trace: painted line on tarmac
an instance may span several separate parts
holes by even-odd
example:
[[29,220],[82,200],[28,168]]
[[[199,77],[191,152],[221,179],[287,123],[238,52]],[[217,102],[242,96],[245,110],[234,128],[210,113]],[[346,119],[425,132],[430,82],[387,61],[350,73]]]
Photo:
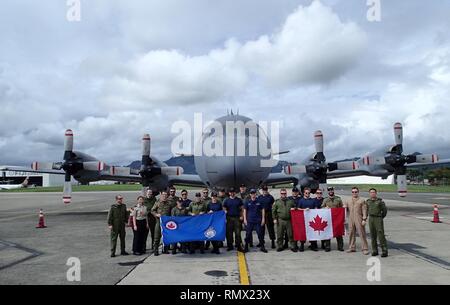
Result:
[[238,261],[239,270],[240,278],[240,284],[243,285],[250,285],[250,280],[245,255],[243,252],[237,251]]
[[434,265],[447,270],[450,270],[450,262],[447,261],[435,256],[424,253],[419,249],[427,249],[419,245],[405,243],[407,244],[396,243],[391,241],[387,241],[389,248],[393,248],[399,250],[399,251],[410,255],[418,259],[420,259]]
[[22,251],[29,253],[30,255],[22,259],[13,262],[3,266],[0,266],[0,270],[2,270],[16,265],[36,257],[42,255],[43,253],[17,244],[1,240],[0,239],[0,244],[4,245],[3,246],[2,250],[4,249],[11,248],[15,248]]

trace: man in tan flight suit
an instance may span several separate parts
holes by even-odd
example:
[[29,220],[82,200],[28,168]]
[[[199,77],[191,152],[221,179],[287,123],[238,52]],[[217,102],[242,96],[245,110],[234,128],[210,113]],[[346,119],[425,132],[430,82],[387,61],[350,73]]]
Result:
[[356,231],[360,237],[361,241],[362,252],[365,256],[369,254],[368,245],[365,228],[365,223],[366,225],[368,214],[367,216],[368,207],[364,199],[359,196],[359,189],[356,187],[352,187],[352,198],[344,201],[344,207],[348,208],[349,222],[349,248],[346,253],[356,252]]

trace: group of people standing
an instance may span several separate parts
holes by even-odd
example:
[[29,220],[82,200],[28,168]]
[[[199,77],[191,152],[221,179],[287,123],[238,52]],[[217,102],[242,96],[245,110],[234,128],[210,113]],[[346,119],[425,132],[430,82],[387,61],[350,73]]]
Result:
[[[291,210],[300,209],[307,210],[311,209],[344,207],[348,209],[349,239],[349,247],[347,252],[356,252],[356,232],[361,239],[361,246],[363,254],[369,254],[365,226],[368,220],[372,241],[372,255],[378,255],[378,238],[382,251],[383,258],[388,255],[386,240],[384,234],[383,219],[386,215],[387,211],[385,203],[378,197],[375,188],[369,191],[370,197],[367,201],[359,197],[359,188],[353,187],[351,199],[343,201],[340,197],[335,195],[333,187],[328,187],[328,197],[324,198],[321,189],[317,190],[314,199],[311,195],[311,189],[305,187],[302,195],[298,188],[293,187],[291,196],[288,197],[286,189],[280,189],[280,198],[276,200],[269,192],[267,186],[262,186],[261,195],[255,188],[248,191],[245,185],[241,185],[238,193],[234,188],[229,188],[228,193],[222,188],[218,193],[213,191],[209,197],[209,190],[205,188],[201,193],[196,193],[193,200],[189,200],[187,190],[181,190],[181,197],[176,196],[176,189],[172,186],[168,192],[162,191],[158,198],[156,193],[150,189],[146,192],[146,196],[138,196],[136,205],[127,212],[121,195],[116,196],[116,203],[112,205],[108,217],[108,223],[111,230],[111,257],[115,257],[117,240],[120,237],[122,255],[128,254],[125,250],[125,224],[129,221],[134,233],[133,244],[133,254],[138,255],[146,253],[147,238],[150,232],[151,240],[151,249],[155,256],[159,255],[159,248],[161,241],[160,216],[192,216],[224,210],[226,214],[226,234],[227,252],[236,249],[242,252],[248,252],[253,245],[253,231],[257,232],[258,242],[257,246],[261,252],[267,253],[265,245],[265,235],[267,230],[271,243],[271,248],[280,252],[288,248],[295,252],[304,252],[306,241],[301,241],[300,246],[294,241],[291,222]],[[212,253],[220,254],[219,248],[223,247],[223,242],[215,241],[195,241],[187,243],[164,245],[161,253],[168,254],[170,250],[175,255],[179,249],[182,253],[194,253],[198,249],[202,254],[212,246]],[[331,251],[331,240],[326,240],[321,242],[321,248],[327,252]],[[338,251],[344,251],[344,242],[343,237],[336,237]],[[310,241],[309,248],[313,251],[318,251],[318,245],[316,241]],[[241,234],[244,228],[246,233],[243,244]]]

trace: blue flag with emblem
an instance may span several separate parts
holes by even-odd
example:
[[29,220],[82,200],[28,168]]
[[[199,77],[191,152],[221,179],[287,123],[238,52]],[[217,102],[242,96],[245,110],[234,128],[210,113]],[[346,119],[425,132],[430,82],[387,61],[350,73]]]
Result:
[[197,241],[205,241],[209,240],[214,241],[221,241],[225,240],[226,226],[225,227],[226,217],[224,211],[220,211],[216,212],[194,216],[161,216],[161,228],[164,245],[168,245],[173,243]]

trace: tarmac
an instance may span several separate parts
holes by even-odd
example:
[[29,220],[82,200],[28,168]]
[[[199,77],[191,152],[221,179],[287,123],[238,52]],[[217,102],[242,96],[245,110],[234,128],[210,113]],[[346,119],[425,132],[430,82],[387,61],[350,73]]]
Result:
[[[288,250],[278,253],[266,241],[267,254],[258,251],[256,247],[244,255],[222,248],[220,256],[212,253],[201,254],[154,255],[109,257],[109,233],[106,222],[107,212],[117,192],[77,192],[73,194],[73,203],[65,206],[62,202],[60,193],[0,193],[0,285],[15,284],[97,284],[118,285],[141,284],[164,285],[178,284],[185,285],[205,285],[320,284],[450,284],[450,194],[411,193],[405,200],[392,193],[379,193],[388,206],[388,214],[385,220],[385,228],[389,246],[389,257],[374,259],[359,252],[359,240],[357,239],[357,253],[349,253],[336,251],[336,242],[332,240],[332,251],[328,253],[323,251],[315,252],[308,250],[302,253],[294,253]],[[73,256],[81,261],[80,281],[70,281],[68,261]],[[40,208],[44,210],[47,229],[36,229],[38,214]],[[439,203],[441,224],[431,223],[433,213],[432,203]],[[127,206],[133,205],[138,192],[122,192]],[[132,231],[128,227],[126,239],[127,249],[131,253]],[[349,192],[338,190],[337,194],[347,199]],[[279,190],[273,189],[273,195],[277,197]],[[379,272],[372,273],[379,263]],[[348,237],[345,237],[345,246],[348,246]]]

